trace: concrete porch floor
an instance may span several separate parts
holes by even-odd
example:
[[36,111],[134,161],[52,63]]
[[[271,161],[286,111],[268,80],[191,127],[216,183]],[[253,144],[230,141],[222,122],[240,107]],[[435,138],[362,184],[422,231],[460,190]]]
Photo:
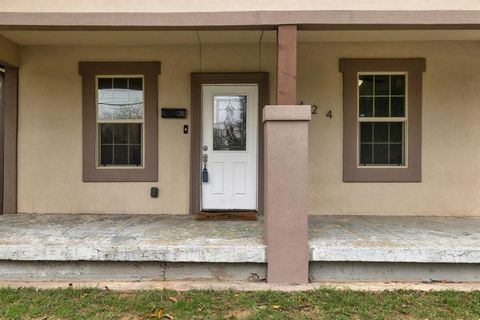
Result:
[[[263,221],[249,222],[195,221],[192,216],[182,215],[96,215],[74,214],[17,214],[0,216],[0,260],[36,261],[139,261],[231,263],[266,263],[266,247],[263,237]],[[429,263],[480,263],[480,217],[414,217],[408,216],[396,217],[374,216],[311,216],[309,224],[310,240],[310,260],[316,262],[406,262]]]

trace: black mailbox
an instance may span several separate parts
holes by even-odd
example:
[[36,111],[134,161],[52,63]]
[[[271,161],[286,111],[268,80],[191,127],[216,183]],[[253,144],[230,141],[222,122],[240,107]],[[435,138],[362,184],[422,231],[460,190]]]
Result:
[[161,108],[161,117],[164,118],[173,118],[184,119],[186,118],[187,110],[184,108]]

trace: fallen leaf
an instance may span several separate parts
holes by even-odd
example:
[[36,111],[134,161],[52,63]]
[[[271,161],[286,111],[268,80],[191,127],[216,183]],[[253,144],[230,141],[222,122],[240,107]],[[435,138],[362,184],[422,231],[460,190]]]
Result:
[[162,309],[156,309],[152,311],[149,316],[155,318],[160,319],[164,318],[164,313]]
[[176,303],[178,302],[178,299],[177,298],[172,296],[173,297],[169,297],[168,300],[169,300]]
[[170,320],[174,320],[173,316],[172,316],[168,314],[167,313],[164,317]]
[[272,305],[272,308],[275,309],[279,309],[282,307],[279,305]]

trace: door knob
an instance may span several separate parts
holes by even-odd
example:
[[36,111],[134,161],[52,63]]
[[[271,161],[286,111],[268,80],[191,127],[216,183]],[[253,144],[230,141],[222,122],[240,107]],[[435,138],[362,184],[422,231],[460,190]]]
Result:
[[208,155],[207,154],[203,154],[202,159],[203,163],[205,163],[205,165],[208,161]]

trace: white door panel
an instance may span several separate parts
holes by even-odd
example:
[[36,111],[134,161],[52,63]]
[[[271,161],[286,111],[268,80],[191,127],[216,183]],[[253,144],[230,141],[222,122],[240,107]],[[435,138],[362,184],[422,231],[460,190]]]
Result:
[[203,115],[202,144],[207,150],[202,150],[203,155],[208,155],[206,166],[209,176],[209,182],[202,182],[202,209],[257,209],[257,193],[258,111],[258,85],[203,85],[202,90],[202,109]]

